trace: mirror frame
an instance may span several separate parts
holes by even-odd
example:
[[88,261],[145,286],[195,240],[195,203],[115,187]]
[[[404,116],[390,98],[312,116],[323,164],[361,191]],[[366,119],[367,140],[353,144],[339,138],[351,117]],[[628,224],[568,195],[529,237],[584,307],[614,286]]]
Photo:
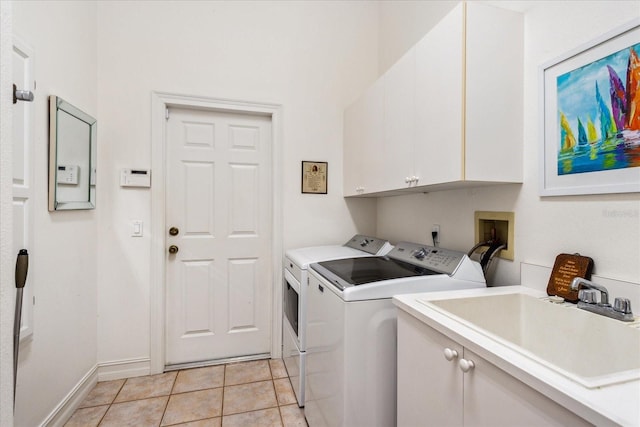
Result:
[[[61,98],[52,94],[49,98],[49,172],[48,176],[49,192],[49,196],[48,207],[49,211],[68,210],[83,210],[95,208],[95,172],[93,172],[97,162],[97,120]],[[89,156],[87,160],[88,168],[88,174],[85,178],[87,181],[87,196],[86,200],[76,201],[70,201],[58,200],[58,188],[57,175],[59,166],[58,163],[58,157],[59,151],[63,142],[60,137],[59,132],[60,130],[58,116],[59,110],[86,124],[89,126],[88,140],[87,140]]]

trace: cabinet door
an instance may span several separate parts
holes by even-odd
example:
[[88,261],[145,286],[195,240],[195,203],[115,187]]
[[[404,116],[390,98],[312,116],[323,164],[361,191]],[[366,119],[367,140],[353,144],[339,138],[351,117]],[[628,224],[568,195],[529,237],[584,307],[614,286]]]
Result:
[[524,47],[523,15],[520,13],[475,2],[466,2],[466,96],[465,100],[466,118],[466,169],[465,176],[467,180],[506,182],[522,182],[523,120],[523,53]]
[[461,426],[463,422],[463,411],[462,388],[463,376],[457,365],[458,357],[449,361],[444,358],[444,350],[448,348],[461,356],[464,350],[461,346],[403,311],[399,311],[398,322],[397,398],[397,425],[410,427],[422,425],[445,426]]
[[458,181],[464,179],[463,170],[464,123],[463,118],[464,79],[463,70],[464,63],[463,54],[463,16],[464,8],[462,3],[442,19],[416,46],[416,134],[415,169],[420,178],[420,185],[434,184]]
[[357,101],[345,109],[344,117],[343,148],[343,193],[344,197],[357,195],[361,193],[362,179],[362,173],[361,156],[363,141],[363,137],[362,133],[365,126],[364,117],[365,102],[364,97],[360,97]]
[[531,426],[581,426],[591,425],[584,420],[520,381],[514,378],[469,350],[464,349],[464,358],[473,361],[475,366],[472,370],[464,375],[464,426],[491,426],[508,425]]
[[359,154],[361,159],[362,193],[366,194],[381,191],[384,187],[384,178],[381,173],[385,168],[383,153],[384,135],[384,86],[382,80],[378,80],[364,93],[364,127],[362,133],[362,142]]
[[380,171],[384,169],[383,146],[384,134],[384,92],[383,81],[379,79],[355,102],[345,110],[344,137],[344,196],[350,196],[368,194],[379,191],[383,188],[383,178]]
[[405,178],[410,178],[415,176],[413,165],[415,129],[415,49],[411,48],[382,78],[384,87],[384,150],[383,155],[385,166],[380,172],[383,178],[384,186],[383,190],[393,190],[415,186],[414,182],[405,182]]

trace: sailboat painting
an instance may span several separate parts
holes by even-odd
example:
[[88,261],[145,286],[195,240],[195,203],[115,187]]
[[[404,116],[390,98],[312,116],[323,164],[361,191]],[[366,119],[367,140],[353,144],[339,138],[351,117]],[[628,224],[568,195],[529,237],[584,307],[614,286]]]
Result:
[[635,43],[590,63],[556,76],[557,110],[557,176],[640,167],[640,43]]

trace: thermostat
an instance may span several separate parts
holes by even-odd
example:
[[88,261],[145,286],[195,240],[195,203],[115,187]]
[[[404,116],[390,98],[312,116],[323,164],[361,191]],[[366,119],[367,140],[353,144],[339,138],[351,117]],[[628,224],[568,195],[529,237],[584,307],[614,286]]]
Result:
[[77,185],[79,177],[79,167],[76,165],[57,165],[57,177],[56,181],[58,184]]
[[122,169],[120,177],[120,185],[124,187],[151,187],[150,174],[150,170],[146,169]]

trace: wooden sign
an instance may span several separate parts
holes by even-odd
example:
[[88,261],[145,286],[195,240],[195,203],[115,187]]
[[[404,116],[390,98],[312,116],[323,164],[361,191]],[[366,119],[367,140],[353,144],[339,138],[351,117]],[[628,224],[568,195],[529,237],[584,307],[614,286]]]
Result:
[[547,286],[547,294],[559,296],[570,302],[578,302],[578,290],[572,290],[570,285],[574,278],[581,277],[590,280],[594,262],[590,257],[581,256],[580,254],[561,254],[556,257],[555,263]]

